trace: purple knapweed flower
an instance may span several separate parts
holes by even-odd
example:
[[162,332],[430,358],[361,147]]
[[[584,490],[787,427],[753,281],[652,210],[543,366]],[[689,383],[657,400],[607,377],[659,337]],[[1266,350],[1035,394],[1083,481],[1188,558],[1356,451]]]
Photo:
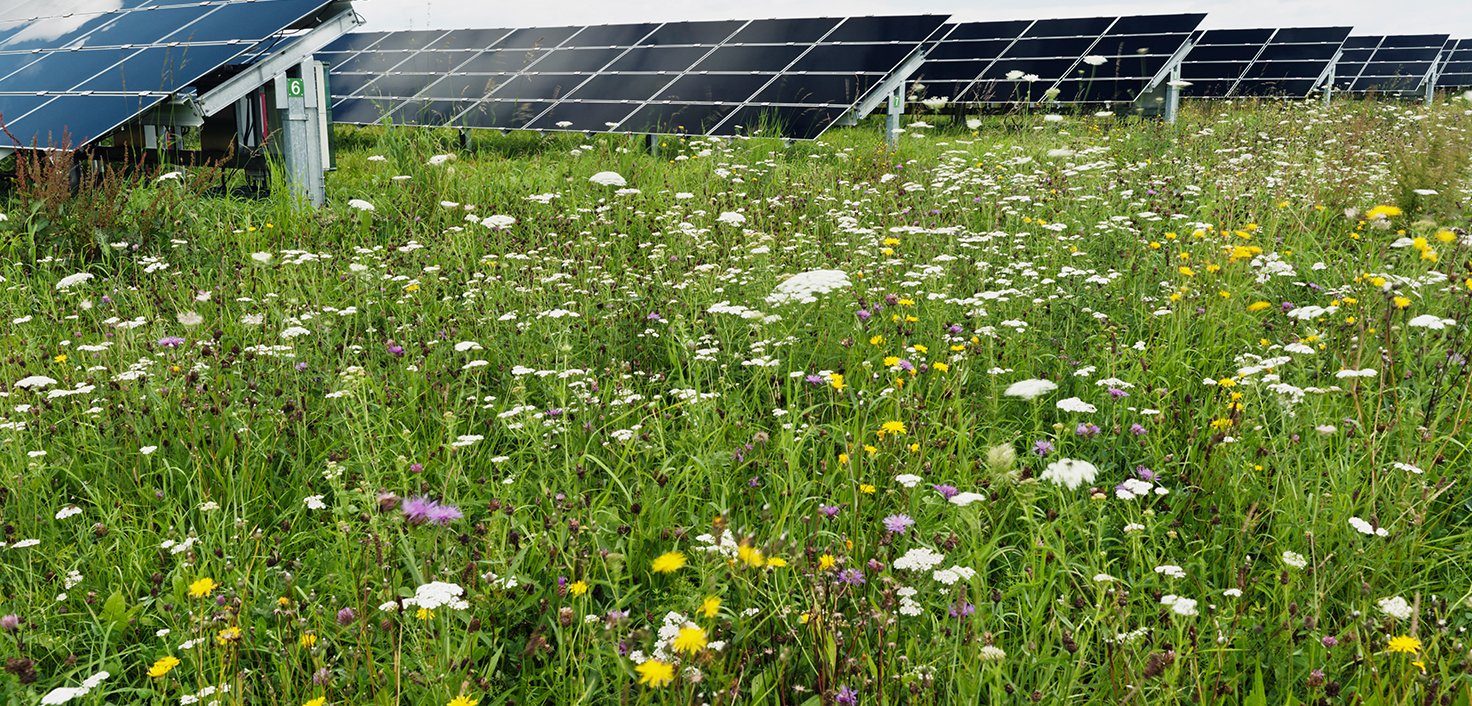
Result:
[[914,524],[914,520],[907,515],[901,514],[887,516],[883,520],[883,524],[888,531],[895,534],[903,534]]

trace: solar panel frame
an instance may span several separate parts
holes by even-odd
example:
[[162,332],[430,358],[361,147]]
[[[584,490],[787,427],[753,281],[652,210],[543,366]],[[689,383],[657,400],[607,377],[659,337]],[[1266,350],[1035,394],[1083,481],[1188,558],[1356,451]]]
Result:
[[[590,26],[573,30],[522,67],[499,76],[495,85],[444,124],[544,131],[690,134],[687,126],[650,123],[659,116],[692,115],[700,119],[700,134],[742,134],[762,111],[784,115],[805,126],[788,136],[806,139],[819,137],[835,119],[853,108],[939,29],[945,17],[930,15],[845,18],[801,18]],[[413,96],[382,94],[380,116],[403,117],[405,106],[444,95],[436,86],[474,85],[459,76],[493,76],[465,71],[483,52],[444,76],[423,75],[426,84]],[[348,81],[357,91],[332,96],[336,121],[362,123],[371,114],[362,101],[387,84],[359,77]],[[803,74],[813,86],[848,87],[848,92],[830,92],[823,99],[784,92],[784,76]],[[558,65],[570,54],[604,46],[606,36],[625,40],[596,65],[574,66]],[[326,53],[329,59],[352,61],[383,46],[382,39],[364,38],[343,43],[356,51]],[[903,39],[873,40],[892,31]],[[720,90],[739,90],[739,94],[721,95]],[[540,32],[539,27],[514,32]]]
[[1472,88],[1472,39],[1449,39],[1443,50],[1443,59],[1438,69],[1437,88],[1454,89]]
[[1348,38],[1335,71],[1335,90],[1351,93],[1378,93],[1390,95],[1413,95],[1421,92],[1441,58],[1442,49],[1450,37],[1445,34],[1427,35],[1388,35],[1354,36]]
[[[1132,101],[1165,79],[1171,65],[1190,41],[1191,33],[1206,16],[1197,12],[1175,14],[954,23],[946,34],[930,46],[917,82],[928,88],[926,94],[964,104],[1005,104],[1023,100],[1033,101],[1052,94],[1052,103],[1107,104]],[[1103,57],[1114,74],[1103,73],[1084,61],[1093,56]],[[968,65],[975,68],[970,82],[954,78]],[[948,95],[928,90],[936,85],[952,88]],[[1100,94],[1089,91],[1091,87],[1110,88]],[[1008,77],[1022,71],[1022,79]],[[1037,81],[1027,81],[1025,76],[1037,76]],[[1125,66],[1135,62],[1139,68]]]
[[1182,64],[1182,78],[1194,84],[1184,90],[1187,96],[1207,98],[1268,97],[1303,98],[1322,85],[1339,56],[1352,27],[1318,27],[1218,29],[1203,30],[1197,33],[1194,46]]

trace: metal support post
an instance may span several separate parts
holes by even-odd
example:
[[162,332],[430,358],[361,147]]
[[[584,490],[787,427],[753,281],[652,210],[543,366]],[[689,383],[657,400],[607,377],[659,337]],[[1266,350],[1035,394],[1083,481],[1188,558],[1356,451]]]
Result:
[[905,87],[902,82],[889,96],[886,118],[886,145],[892,149],[896,148],[898,143],[901,117],[905,110]]
[[1170,78],[1167,82],[1164,111],[1164,121],[1168,124],[1173,124],[1177,121],[1181,90],[1179,85],[1182,79],[1181,63],[1177,63],[1170,72]]
[[282,153],[292,192],[296,197],[306,199],[314,208],[325,204],[325,167],[322,130],[324,105],[319,87],[315,62],[308,59],[297,67],[297,77],[279,76],[275,79],[277,106],[283,111]]
[[472,139],[469,129],[461,127],[458,131],[460,149],[465,152],[470,152],[472,145]]
[[1322,83],[1323,90],[1322,101],[1326,107],[1331,104],[1334,87],[1334,83],[1336,79],[1335,68],[1337,61],[1337,55],[1336,59],[1329,64],[1326,76]]
[[660,135],[656,134],[648,134],[645,136],[646,140],[646,144],[649,154],[653,157],[658,158],[660,151]]

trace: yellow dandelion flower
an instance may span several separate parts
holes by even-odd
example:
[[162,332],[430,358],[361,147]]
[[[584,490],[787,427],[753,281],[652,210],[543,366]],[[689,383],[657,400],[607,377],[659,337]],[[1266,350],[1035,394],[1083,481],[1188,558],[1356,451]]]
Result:
[[770,557],[766,559],[766,565],[768,569],[782,568],[788,566],[788,562],[782,557]]
[[299,644],[301,648],[309,649],[313,647],[318,643],[319,639],[317,635],[311,632],[304,632],[299,639]]
[[237,626],[231,626],[218,631],[216,638],[217,644],[224,646],[237,642],[241,639],[242,635],[241,629]]
[[838,457],[838,461],[841,465],[845,465],[849,463],[850,459],[849,454],[845,453],[840,453]]
[[1398,207],[1390,205],[1377,205],[1366,212],[1364,217],[1368,220],[1374,220],[1397,217],[1402,215],[1403,211]]
[[829,571],[835,568],[837,564],[836,558],[830,554],[824,554],[819,557],[818,565],[819,571]]
[[1391,653],[1418,654],[1423,644],[1417,637],[1407,635],[1393,636],[1389,641],[1388,648]]
[[190,584],[188,591],[190,597],[199,598],[206,597],[216,589],[219,585],[211,578],[207,577],[203,577]]
[[846,386],[844,376],[843,374],[835,373],[830,373],[829,378],[829,384],[837,391],[842,391]]
[[887,421],[882,424],[878,433],[880,437],[891,434],[898,435],[902,435],[906,433],[905,425],[901,421],[894,420]]
[[1247,311],[1254,313],[1263,311],[1271,307],[1271,303],[1264,301],[1255,301],[1247,307]]
[[580,580],[570,584],[568,587],[568,593],[576,598],[587,593],[589,589],[588,584],[584,581]]
[[325,706],[327,700],[325,696],[320,696],[304,702],[302,706]]
[[479,702],[478,700],[472,699],[462,694],[457,696],[447,703],[447,706],[477,706]]
[[859,488],[860,492],[866,494],[873,494],[876,492],[876,488],[873,484],[869,484],[865,483],[860,485]]
[[1397,309],[1404,309],[1409,307],[1412,303],[1409,298],[1402,296],[1395,296],[1392,301],[1394,305]]
[[657,573],[673,573],[686,565],[686,557],[681,552],[675,551],[671,551],[663,554],[656,558],[652,563],[652,570]]

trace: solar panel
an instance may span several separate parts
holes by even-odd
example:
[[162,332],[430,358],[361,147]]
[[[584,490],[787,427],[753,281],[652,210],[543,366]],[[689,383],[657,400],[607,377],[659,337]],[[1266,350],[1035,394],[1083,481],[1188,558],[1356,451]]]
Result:
[[1420,91],[1449,38],[1447,34],[1427,35],[1357,36],[1348,38],[1335,71],[1335,89],[1343,91],[1361,93],[1410,94]]
[[1223,98],[1228,97],[1305,97],[1320,85],[1351,31],[1351,27],[1312,27],[1308,28],[1215,29],[1198,32],[1192,48],[1182,65],[1182,78],[1192,85],[1183,91],[1190,96]]
[[281,41],[281,33],[312,17],[332,3],[328,0],[216,0],[184,4],[177,0],[114,0],[118,9],[56,16],[30,15],[49,6],[35,1],[0,10],[0,118],[7,134],[0,134],[0,148],[79,148],[95,140],[227,64],[247,62],[272,43]]
[[1055,101],[1065,103],[1132,102],[1152,86],[1161,83],[1205,15],[1198,14],[1159,15],[965,23],[948,25],[941,39],[928,48],[925,64],[915,78],[928,97],[944,97],[958,103],[1007,103],[1053,96]]
[[1439,70],[1438,87],[1450,89],[1459,89],[1472,88],[1472,39],[1463,39],[1459,40],[1449,40],[1443,51],[1444,60]]
[[657,23],[521,29],[359,33],[348,35],[316,55],[332,66],[333,118],[342,123],[372,124],[385,120],[399,124],[552,131],[741,135],[769,127],[788,137],[811,140],[847,114],[935,34],[945,19],[941,16],[903,16]]

